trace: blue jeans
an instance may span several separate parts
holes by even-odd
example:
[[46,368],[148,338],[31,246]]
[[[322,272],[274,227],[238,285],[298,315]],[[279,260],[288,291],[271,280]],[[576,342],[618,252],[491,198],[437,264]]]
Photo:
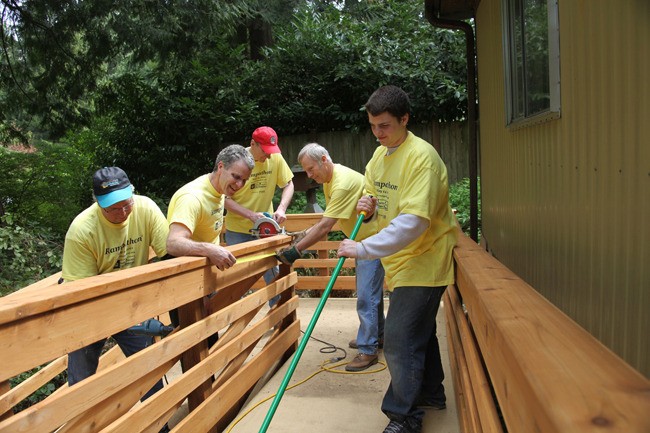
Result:
[[436,317],[442,295],[446,287],[441,287],[396,287],[390,296],[390,302],[385,325],[384,354],[391,377],[391,381],[382,403],[382,410],[390,419],[402,422],[409,419],[420,424],[425,412],[415,404],[420,399],[435,400],[444,404],[445,398],[442,383],[444,376],[436,330]]
[[[96,373],[101,352],[107,338],[105,338],[68,354],[68,384],[71,386]],[[141,335],[134,335],[125,330],[117,333],[112,336],[119,346],[126,357],[128,357],[137,352],[153,344],[153,337]],[[141,398],[142,402],[159,390],[163,388],[162,378]]]
[[377,354],[379,339],[383,338],[384,330],[384,306],[383,297],[384,269],[379,259],[369,260],[363,260],[355,259],[356,273],[357,307],[357,311],[360,323],[357,336],[357,343],[359,352],[363,354],[372,355]]
[[[226,230],[225,236],[226,244],[229,246],[251,241],[259,239],[251,234],[237,232]],[[280,267],[276,266],[266,271],[263,276],[264,280],[267,285],[271,283],[276,278],[279,273],[279,268]],[[269,307],[275,305],[279,300],[279,295],[269,300]]]

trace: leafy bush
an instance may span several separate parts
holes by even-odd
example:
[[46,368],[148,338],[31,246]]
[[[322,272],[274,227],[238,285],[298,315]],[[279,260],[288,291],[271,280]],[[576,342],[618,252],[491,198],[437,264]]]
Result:
[[81,210],[92,202],[91,187],[92,164],[89,158],[73,146],[39,141],[31,146],[28,151],[14,151],[0,147],[0,172],[9,174],[0,178],[0,216],[10,213],[14,222],[25,227],[30,226],[27,222],[51,229],[53,234],[64,235],[71,221]]
[[[51,381],[44,385],[27,398],[12,408],[15,414],[43,400],[54,392],[54,391],[67,382],[67,371],[65,370],[54,377]],[[12,388],[18,385],[29,378],[40,370],[43,366],[37,367],[27,372],[21,373],[21,374],[10,379],[10,383]]]
[[[465,233],[469,236],[470,222],[470,207],[469,178],[465,178],[450,186],[449,191],[449,200],[451,208],[456,210],[456,216],[463,231]],[[480,178],[478,181],[478,233],[479,239],[481,234],[481,208],[480,185]]]
[[5,295],[57,272],[61,266],[64,236],[71,221],[92,200],[90,192],[90,159],[73,146],[39,141],[30,147],[15,151],[0,147],[0,171],[9,175],[0,177],[0,295]]
[[23,226],[16,224],[11,214],[0,217],[0,296],[3,296],[55,273],[60,269],[62,261],[63,244],[59,236],[46,227],[33,223]]

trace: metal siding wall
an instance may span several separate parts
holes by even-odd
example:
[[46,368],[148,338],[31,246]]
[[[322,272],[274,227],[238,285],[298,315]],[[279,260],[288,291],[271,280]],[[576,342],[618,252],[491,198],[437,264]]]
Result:
[[646,0],[627,0],[616,2],[601,0],[560,1],[561,119],[516,130],[507,130],[505,126],[501,25],[501,0],[482,0],[477,15],[477,41],[479,78],[482,208],[483,234],[495,256],[637,369],[650,377],[650,228],[650,67],[650,2]]

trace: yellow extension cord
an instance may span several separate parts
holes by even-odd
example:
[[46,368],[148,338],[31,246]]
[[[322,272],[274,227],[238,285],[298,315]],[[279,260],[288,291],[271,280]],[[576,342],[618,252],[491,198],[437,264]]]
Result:
[[[378,365],[381,365],[381,368],[370,370],[366,370],[358,372],[350,372],[343,370],[335,370],[337,368],[348,364],[350,362],[344,362],[328,367],[325,366],[332,362],[331,359],[325,361],[320,365],[320,369],[316,371],[304,379],[288,387],[287,391],[292,389],[306,382],[317,375],[325,371],[338,374],[373,374],[385,370],[387,367],[384,361],[378,361]],[[276,396],[276,392],[266,398],[258,402],[237,418],[233,423],[224,433],[230,433],[235,426],[259,406]]]

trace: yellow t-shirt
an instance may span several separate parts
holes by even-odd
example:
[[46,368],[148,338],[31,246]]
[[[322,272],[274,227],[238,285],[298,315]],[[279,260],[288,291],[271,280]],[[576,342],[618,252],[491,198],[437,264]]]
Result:
[[[324,183],[323,188],[326,204],[326,209],[323,216],[331,218],[338,219],[338,222],[346,236],[350,237],[356,223],[358,216],[356,209],[357,202],[363,193],[365,179],[363,175],[345,166],[338,164],[334,164],[333,174],[330,182]],[[371,222],[362,224],[356,237],[355,240],[362,240],[376,233],[378,228],[374,218]]]
[[118,224],[113,224],[106,219],[100,207],[95,203],[79,214],[73,221],[66,234],[62,268],[62,276],[64,280],[71,281],[147,264],[149,256],[149,246],[153,248],[158,257],[166,255],[166,243],[168,228],[164,215],[155,203],[146,196],[133,195],[134,203],[131,213],[125,222]]
[[190,238],[195,241],[219,244],[219,237],[222,228],[225,196],[217,192],[209,180],[209,174],[206,174],[181,187],[172,197],[168,209],[167,220],[168,224],[179,223],[188,228],[192,233]]
[[[293,177],[293,173],[281,155],[277,153],[273,154],[263,162],[256,162],[249,179],[246,184],[230,198],[240,205],[255,212],[267,212],[273,214],[273,204],[272,202],[276,187],[284,188]],[[252,221],[233,212],[226,213],[226,228],[230,231],[248,234],[253,225]]]
[[429,228],[417,239],[395,254],[382,258],[382,263],[385,269],[387,284],[391,290],[396,287],[411,286],[444,286],[454,282],[454,272],[452,252],[456,242],[455,220],[448,202],[448,184],[446,167],[433,146],[409,132],[406,140],[391,155],[386,155],[387,149],[382,146],[378,147],[366,167],[366,192],[378,197],[376,216],[379,231],[388,226],[392,219],[403,213],[418,216],[429,220]]

